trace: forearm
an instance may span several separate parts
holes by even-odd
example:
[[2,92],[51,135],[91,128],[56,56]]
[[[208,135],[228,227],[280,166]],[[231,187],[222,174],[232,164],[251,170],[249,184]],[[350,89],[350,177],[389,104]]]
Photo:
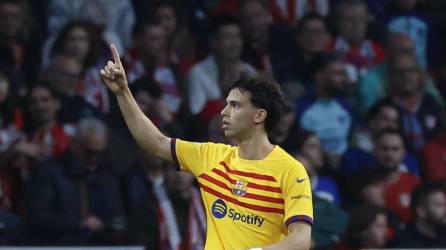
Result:
[[161,133],[157,127],[153,123],[139,108],[128,87],[122,94],[117,95],[118,103],[126,123],[132,135],[141,148],[145,151],[167,160],[171,160],[171,157],[169,157],[165,154],[163,154],[160,147],[166,143],[165,141],[170,139]]
[[307,225],[298,225],[301,223],[293,223],[292,230],[290,234],[280,241],[274,244],[267,246],[259,247],[263,250],[306,250],[310,249],[311,243],[311,227]]

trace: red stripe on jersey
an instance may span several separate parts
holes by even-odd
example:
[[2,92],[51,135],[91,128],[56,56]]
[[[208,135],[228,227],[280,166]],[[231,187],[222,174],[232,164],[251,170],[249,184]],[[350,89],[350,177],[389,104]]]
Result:
[[[243,197],[257,200],[269,202],[274,203],[284,204],[284,200],[280,198],[275,198],[261,195],[249,193],[246,193],[246,194],[241,197]],[[208,181],[222,188],[231,192],[233,190],[224,183],[206,174],[203,174],[199,176],[199,177]]]
[[274,208],[270,207],[266,207],[242,202],[232,197],[223,194],[201,183],[199,183],[200,187],[202,190],[215,196],[225,200],[225,201],[230,202],[236,205],[250,209],[259,211],[264,212],[269,212],[273,213],[284,214],[284,209]]
[[225,162],[221,161],[220,164],[221,165],[224,167],[225,167],[226,171],[232,174],[241,176],[248,177],[256,179],[270,181],[277,182],[275,178],[272,176],[259,174],[255,173],[247,172],[236,170],[230,169]]
[[[249,182],[247,186],[248,187],[260,190],[278,193],[282,193],[281,189],[278,187],[274,187],[258,184]],[[218,169],[215,168],[211,171],[219,175],[224,178],[228,181],[233,184],[235,184],[235,180],[230,177],[224,172]]]

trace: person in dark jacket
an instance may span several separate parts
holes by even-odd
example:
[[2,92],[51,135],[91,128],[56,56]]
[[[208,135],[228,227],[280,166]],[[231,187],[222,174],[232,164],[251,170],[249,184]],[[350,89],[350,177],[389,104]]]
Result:
[[81,245],[110,244],[115,243],[116,232],[125,231],[125,221],[124,212],[122,207],[119,182],[110,172],[103,160],[103,153],[106,147],[106,136],[107,130],[104,124],[95,119],[85,119],[80,121],[76,135],[70,148],[62,157],[46,161],[35,167],[29,182],[27,197],[27,243],[41,245]]

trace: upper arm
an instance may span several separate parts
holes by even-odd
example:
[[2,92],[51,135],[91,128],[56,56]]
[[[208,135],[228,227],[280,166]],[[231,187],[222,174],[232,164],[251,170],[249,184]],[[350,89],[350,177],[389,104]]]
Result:
[[303,222],[312,225],[313,223],[313,213],[312,196],[311,185],[310,180],[304,168],[301,164],[293,164],[289,169],[284,176],[285,179],[282,183],[282,188],[284,197],[285,205],[285,213],[284,222],[286,227],[295,222]]
[[172,138],[170,138],[166,136],[162,135],[159,140],[159,145],[158,150],[156,153],[157,156],[165,160],[167,160],[170,162],[174,160],[172,148],[172,140],[175,140]]

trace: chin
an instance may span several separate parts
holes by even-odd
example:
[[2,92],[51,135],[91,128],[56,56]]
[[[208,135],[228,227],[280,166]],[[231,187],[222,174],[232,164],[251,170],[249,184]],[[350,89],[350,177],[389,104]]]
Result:
[[229,139],[236,139],[238,138],[236,134],[230,131],[225,130],[224,133],[225,137]]

